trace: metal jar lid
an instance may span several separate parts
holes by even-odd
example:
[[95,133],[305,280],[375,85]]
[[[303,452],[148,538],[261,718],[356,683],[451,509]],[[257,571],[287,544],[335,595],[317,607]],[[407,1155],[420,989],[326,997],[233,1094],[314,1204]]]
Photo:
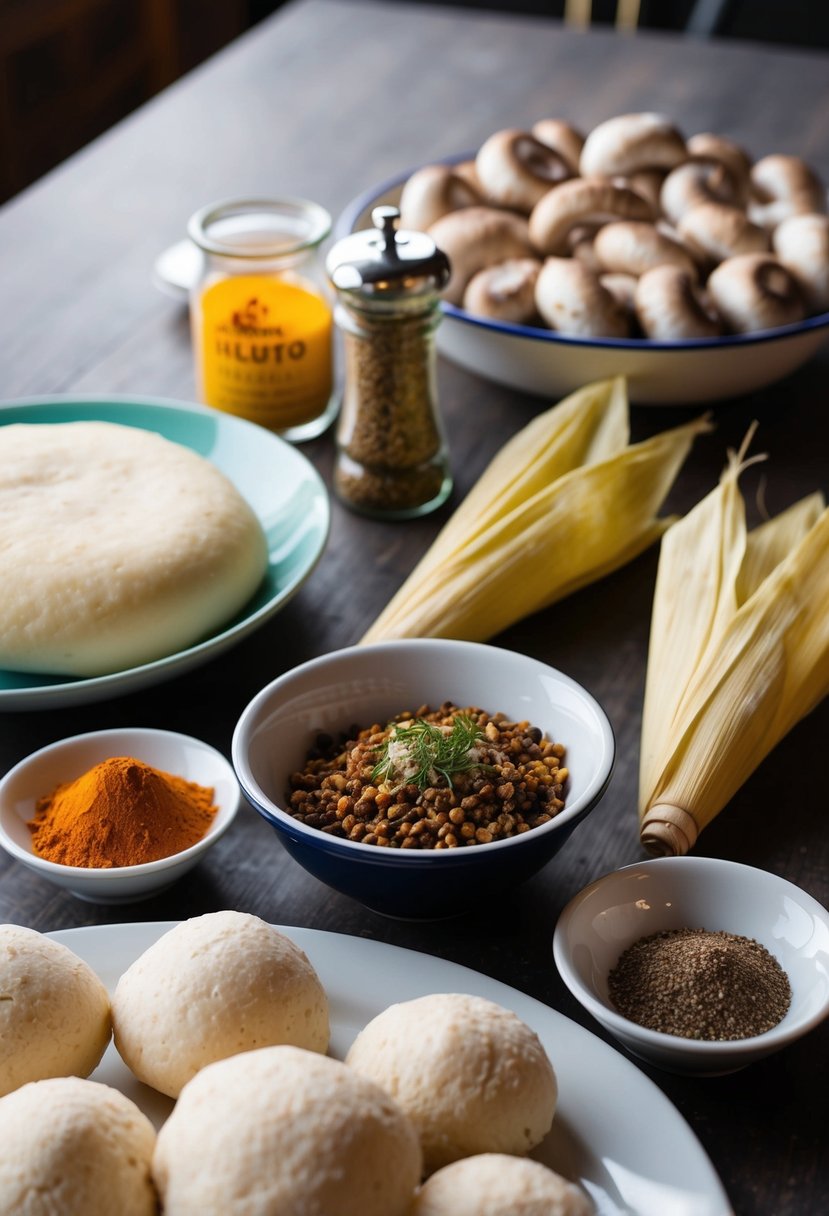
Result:
[[330,279],[337,291],[350,298],[355,305],[403,304],[436,297],[449,279],[450,267],[448,257],[426,233],[396,229],[401,214],[396,206],[376,206],[370,215],[375,228],[356,232],[340,240],[331,250],[326,260],[326,269]]

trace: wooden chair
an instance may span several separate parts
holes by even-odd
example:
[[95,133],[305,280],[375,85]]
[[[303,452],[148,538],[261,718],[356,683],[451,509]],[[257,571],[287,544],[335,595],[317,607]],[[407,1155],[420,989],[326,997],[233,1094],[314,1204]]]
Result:
[[[615,19],[615,28],[620,31],[633,31],[638,27],[641,4],[641,0],[617,0]],[[592,20],[592,0],[565,0],[564,18],[565,24],[578,27],[586,27],[590,25]]]

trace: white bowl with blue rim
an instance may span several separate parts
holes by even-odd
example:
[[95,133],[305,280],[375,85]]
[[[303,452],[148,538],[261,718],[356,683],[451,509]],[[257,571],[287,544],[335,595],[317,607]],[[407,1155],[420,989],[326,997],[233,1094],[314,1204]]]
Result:
[[[508,387],[544,397],[558,397],[592,382],[620,375],[626,376],[632,402],[642,405],[690,405],[734,397],[761,389],[787,376],[808,361],[829,337],[829,313],[819,314],[796,324],[748,334],[706,339],[665,342],[636,338],[623,339],[570,337],[550,330],[475,317],[456,305],[442,303],[443,319],[436,336],[439,352],[467,370]],[[367,190],[347,206],[334,226],[337,239],[355,230],[371,227],[371,210],[380,203],[398,205],[404,184],[414,169]],[[446,164],[469,160],[474,154],[446,158]]]
[[[394,917],[431,919],[471,910],[535,874],[558,852],[584,817],[598,804],[610,779],[615,751],[613,732],[604,712],[591,695],[571,678],[535,659],[490,645],[443,639],[408,639],[347,648],[304,663],[268,684],[243,711],[233,736],[232,761],[245,796],[274,829],[290,855],[315,877],[373,909]],[[565,748],[569,778],[564,809],[548,822],[517,836],[486,844],[442,850],[382,848],[330,835],[296,820],[289,811],[290,775],[301,768],[319,733],[336,738],[354,725],[365,726],[426,705],[435,708],[447,700],[531,723]]]

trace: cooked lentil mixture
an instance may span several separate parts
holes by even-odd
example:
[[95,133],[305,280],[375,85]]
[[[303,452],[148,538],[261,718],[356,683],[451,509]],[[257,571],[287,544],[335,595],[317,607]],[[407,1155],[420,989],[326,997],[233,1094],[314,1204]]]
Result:
[[550,820],[564,808],[564,787],[568,778],[564,746],[544,738],[542,731],[526,721],[514,722],[501,713],[491,714],[475,707],[461,708],[447,701],[435,711],[426,706],[399,714],[384,726],[378,723],[365,728],[354,727],[336,740],[321,734],[307,757],[303,770],[293,773],[290,783],[290,811],[297,820],[332,835],[382,847],[436,849],[481,845],[522,834]]

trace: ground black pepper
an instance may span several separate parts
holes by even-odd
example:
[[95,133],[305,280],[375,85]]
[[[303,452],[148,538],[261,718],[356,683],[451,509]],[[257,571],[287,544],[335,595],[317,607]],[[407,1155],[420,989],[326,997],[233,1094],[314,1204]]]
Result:
[[768,1031],[780,1022],[789,1008],[791,993],[790,981],[776,959],[758,941],[722,931],[685,928],[644,936],[623,952],[607,979],[610,998],[619,1013],[646,1028],[690,1039],[721,1041],[745,1039]]

